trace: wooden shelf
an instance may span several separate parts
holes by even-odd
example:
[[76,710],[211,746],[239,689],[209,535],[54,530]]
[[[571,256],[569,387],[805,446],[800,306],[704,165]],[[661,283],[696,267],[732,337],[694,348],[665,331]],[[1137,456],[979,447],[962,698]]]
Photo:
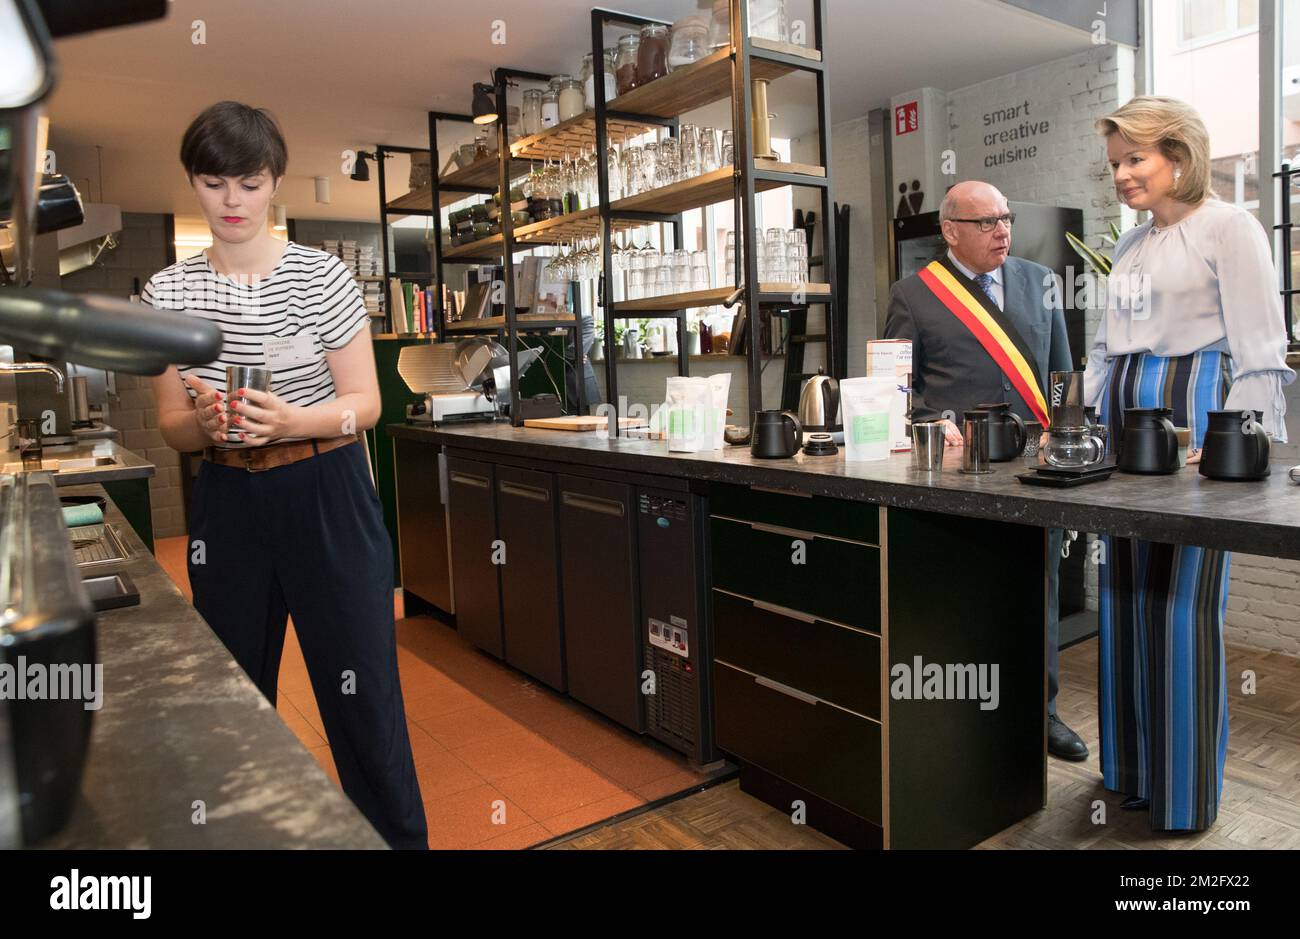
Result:
[[[573,154],[586,147],[595,147],[595,114],[589,110],[584,113],[531,136],[522,138],[511,145],[512,156],[516,159],[538,160],[559,158],[565,154]],[[607,144],[617,144],[629,137],[637,136],[653,129],[655,125],[615,118],[609,118],[606,123],[607,133]]]
[[[723,48],[698,61],[672,71],[668,75],[631,90],[607,103],[608,110],[640,115],[673,118],[731,96],[731,57],[729,48]],[[753,79],[775,80],[794,70],[783,64],[755,58],[750,66]]]
[[443,249],[442,254],[444,261],[459,259],[477,261],[500,262],[505,237],[498,233],[486,238],[456,246],[451,246]]
[[[496,153],[492,153],[487,156],[480,158],[465,168],[456,170],[440,177],[440,186],[457,185],[483,187],[492,187],[494,191],[499,187],[499,160]],[[466,198],[467,193],[457,193],[458,198]]]
[[[523,251],[535,246],[563,244],[581,238],[597,237],[600,233],[599,206],[514,228],[515,251]],[[468,259],[500,261],[504,242],[504,235],[496,234],[484,239],[444,249],[442,253],[444,260]],[[621,231],[641,227],[649,223],[636,220],[613,220],[613,231]]]
[[[715,171],[687,180],[619,199],[611,203],[611,212],[642,211],[674,214],[732,199],[734,194],[734,167],[726,166]],[[825,178],[825,168],[809,165],[763,160],[757,163],[758,169]],[[782,187],[784,183],[768,180],[755,180],[755,191],[760,192]]]
[[[469,166],[440,177],[440,186],[454,185],[490,188],[495,192],[499,187],[499,162],[495,153],[488,157],[479,159]],[[389,201],[388,210],[396,212],[427,212],[431,211],[432,185],[425,185]],[[439,190],[439,206],[443,207],[475,197],[476,193]]]
[[[578,238],[597,237],[600,233],[600,210],[598,205],[586,209],[516,228],[513,233],[519,249],[536,244],[562,244]],[[636,220],[614,219],[611,226],[615,232],[641,227],[649,223]]]
[[[718,305],[737,290],[731,286],[723,286],[700,291],[621,301],[614,304],[615,314],[642,311],[669,311]],[[798,291],[810,297],[824,297],[830,295],[830,284],[811,282],[800,285],[785,283],[759,283],[759,295],[773,296],[777,295],[790,298]]]
[[[572,315],[557,317],[546,314],[517,314],[515,318],[517,326],[533,328],[561,328],[570,326],[576,321]],[[462,320],[447,323],[444,329],[448,332],[464,332],[501,329],[506,328],[506,317],[500,316]]]
[[[754,48],[806,59],[813,62],[823,62],[822,53],[818,50],[795,44],[781,42],[759,37],[750,37],[750,45]],[[764,77],[755,72],[753,72],[754,77]]]

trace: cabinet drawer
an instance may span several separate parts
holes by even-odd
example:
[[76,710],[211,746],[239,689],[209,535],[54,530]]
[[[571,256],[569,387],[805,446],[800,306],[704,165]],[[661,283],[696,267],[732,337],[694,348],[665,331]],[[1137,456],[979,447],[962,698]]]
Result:
[[717,515],[807,531],[879,545],[879,507],[869,503],[777,491],[740,485],[717,483],[709,487],[710,512]]
[[761,601],[733,595],[716,589],[712,591],[715,658],[748,671],[765,676],[868,717],[880,719],[880,637],[794,611],[775,608]]
[[[770,528],[764,524],[714,517],[710,519],[712,542],[712,585],[725,590],[856,627],[878,630],[880,611],[880,554],[876,547],[802,531]],[[796,539],[804,543],[803,563],[794,563]]]
[[748,761],[877,824],[882,824],[881,725],[790,688],[773,687],[771,680],[716,661],[713,667],[717,745],[742,760]]

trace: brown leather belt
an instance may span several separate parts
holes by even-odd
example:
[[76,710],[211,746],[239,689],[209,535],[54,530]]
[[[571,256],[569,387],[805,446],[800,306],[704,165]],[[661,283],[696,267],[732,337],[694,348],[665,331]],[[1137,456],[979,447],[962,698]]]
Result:
[[203,451],[205,459],[220,465],[243,468],[250,472],[259,472],[290,464],[360,441],[361,434],[333,438],[317,438],[242,448],[230,448],[226,449],[209,446]]

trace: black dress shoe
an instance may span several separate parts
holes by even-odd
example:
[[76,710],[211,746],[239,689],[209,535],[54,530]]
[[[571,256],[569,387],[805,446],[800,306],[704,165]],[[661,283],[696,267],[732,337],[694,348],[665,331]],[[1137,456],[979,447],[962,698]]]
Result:
[[1130,796],[1123,800],[1120,807],[1125,810],[1133,811],[1144,810],[1148,809],[1150,805],[1150,800],[1139,796]]
[[1051,755],[1061,759],[1077,762],[1086,760],[1089,754],[1088,748],[1081,738],[1064,723],[1058,716],[1048,713],[1048,750]]

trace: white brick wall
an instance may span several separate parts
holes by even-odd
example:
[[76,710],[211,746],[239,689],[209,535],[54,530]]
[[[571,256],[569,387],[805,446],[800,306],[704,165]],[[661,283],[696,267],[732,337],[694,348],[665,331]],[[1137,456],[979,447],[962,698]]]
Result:
[[[949,92],[950,108],[950,139],[957,158],[957,179],[980,178],[998,187],[1009,199],[1082,209],[1085,239],[1092,247],[1105,248],[1101,238],[1112,222],[1124,230],[1136,223],[1136,214],[1116,201],[1106,162],[1103,139],[1096,132],[1095,121],[1128,100],[1134,94],[1134,52],[1128,48],[1104,45],[1079,54]],[[1019,141],[985,146],[985,134],[1019,125],[1019,118],[985,125],[984,115],[1027,103],[1029,123],[1049,122],[1045,133]],[[985,166],[986,157],[1003,149],[1029,145],[1037,147],[1034,157],[998,166]],[[1100,321],[1100,310],[1087,310],[1084,329],[1089,342]]]

